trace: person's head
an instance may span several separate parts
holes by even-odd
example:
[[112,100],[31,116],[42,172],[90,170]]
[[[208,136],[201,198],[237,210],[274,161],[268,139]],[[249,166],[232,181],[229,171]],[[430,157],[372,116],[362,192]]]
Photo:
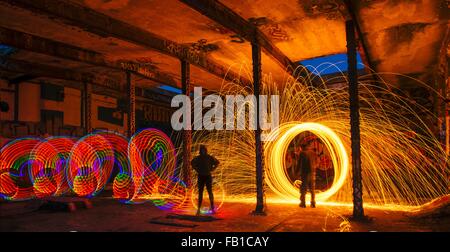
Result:
[[308,149],[310,146],[310,142],[308,141],[306,142],[301,144],[301,149],[304,150]]
[[207,149],[205,145],[200,145],[199,151],[200,155],[206,155],[207,153]]

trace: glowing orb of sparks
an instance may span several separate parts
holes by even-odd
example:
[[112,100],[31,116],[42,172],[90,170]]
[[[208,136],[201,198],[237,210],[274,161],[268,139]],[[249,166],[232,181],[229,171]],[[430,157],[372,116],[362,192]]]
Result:
[[327,190],[316,194],[316,201],[325,201],[339,190],[343,185],[347,177],[349,169],[349,162],[347,153],[344,144],[335,132],[322,124],[309,122],[301,123],[295,122],[291,122],[282,125],[271,133],[270,139],[276,139],[275,141],[267,142],[265,146],[266,175],[265,180],[269,187],[277,194],[284,198],[292,200],[298,200],[299,196],[299,188],[290,182],[285,170],[285,158],[289,144],[298,135],[303,132],[310,132],[317,136],[323,143],[329,151],[336,176],[335,176],[331,187]]

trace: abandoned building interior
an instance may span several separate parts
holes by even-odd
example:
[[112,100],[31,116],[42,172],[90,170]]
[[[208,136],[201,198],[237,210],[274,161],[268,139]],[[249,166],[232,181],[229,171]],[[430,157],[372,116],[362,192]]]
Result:
[[[180,94],[191,95],[195,87],[202,87],[205,93],[220,92],[228,81],[256,91],[263,81],[281,88],[296,80],[300,83],[329,90],[348,87],[351,66],[347,64],[351,44],[356,49],[356,71],[353,76],[360,82],[383,83],[400,90],[413,102],[426,109],[426,113],[417,112],[418,116],[434,135],[445,153],[449,154],[450,123],[449,118],[450,80],[448,75],[450,2],[442,0],[357,0],[163,0],[0,0],[0,148],[13,140],[29,137],[69,136],[77,139],[99,130],[115,132],[129,139],[136,133],[145,128],[157,128],[173,139],[175,146],[185,153],[190,147],[190,133],[172,131],[171,117],[176,108],[170,105],[172,98]],[[202,230],[244,230],[299,231],[289,224],[273,227],[271,216],[256,227],[235,224],[225,227],[204,226]],[[4,220],[1,230],[42,230],[42,227],[25,224],[25,218],[15,222]],[[74,225],[81,230],[119,230],[101,219],[98,228],[85,224]],[[263,185],[261,162],[256,161],[256,181],[258,189]],[[261,161],[262,145],[258,143],[250,148]],[[146,211],[142,205],[137,205],[132,217],[136,219]],[[156,230],[151,227],[135,226],[130,228],[122,225],[123,230]],[[230,206],[230,216],[239,215],[240,206]],[[193,157],[183,153],[183,170]],[[262,191],[257,190],[257,209],[263,201]],[[246,215],[253,208],[254,202],[249,200],[245,205]],[[285,213],[280,210],[280,219],[294,212],[296,208]],[[389,230],[389,218],[379,228]],[[68,230],[66,225],[55,225],[55,230]],[[381,212],[368,210],[372,216],[382,216]],[[367,230],[366,226],[355,226],[355,230]],[[337,227],[342,221],[338,217],[329,224],[336,222]],[[158,230],[174,230],[162,225]],[[276,212],[282,206],[276,205],[271,208]],[[446,226],[436,230],[449,229],[448,219]],[[189,226],[183,226],[180,230],[191,230]]]

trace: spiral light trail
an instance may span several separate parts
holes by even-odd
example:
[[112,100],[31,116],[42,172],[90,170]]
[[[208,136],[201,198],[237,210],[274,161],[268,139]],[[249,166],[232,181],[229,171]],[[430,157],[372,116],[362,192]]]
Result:
[[28,168],[33,161],[30,156],[33,149],[40,141],[38,138],[20,138],[22,139],[17,139],[3,146],[0,152],[0,196],[8,200],[27,200],[34,197],[33,189],[33,185],[29,177]]
[[63,137],[50,137],[39,142],[33,149],[30,155],[30,159],[33,160],[29,168],[30,178],[34,188],[35,195],[39,198],[50,196],[55,196],[62,195],[68,191],[69,187],[66,180],[66,170],[70,153],[71,150],[74,144],[74,139]]

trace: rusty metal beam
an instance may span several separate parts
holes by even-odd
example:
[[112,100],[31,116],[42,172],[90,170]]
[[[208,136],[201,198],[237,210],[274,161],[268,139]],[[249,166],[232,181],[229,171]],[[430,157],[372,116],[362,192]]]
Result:
[[436,90],[440,93],[440,97],[435,93],[436,98],[435,99],[436,114],[439,119],[438,122],[438,126],[439,132],[444,132],[439,137],[441,142],[444,147],[447,154],[448,155],[450,151],[449,141],[450,139],[448,132],[449,124],[447,118],[447,113],[449,106],[448,94],[449,74],[449,63],[448,50],[450,43],[450,28],[447,27],[445,34],[442,41],[441,47],[439,51],[438,62],[434,75],[435,86]]
[[110,91],[120,93],[121,89],[121,85],[117,80],[106,78],[102,81],[98,81],[97,77],[90,73],[82,72],[78,72],[58,67],[41,64],[34,63],[30,63],[25,61],[15,59],[0,57],[0,69],[12,72],[22,73],[26,73],[32,75],[36,77],[44,77],[63,80],[71,81],[75,81],[81,83],[91,83],[95,85],[100,87],[109,89]]
[[199,53],[189,47],[164,38],[140,28],[126,23],[78,4],[72,2],[59,0],[0,0],[0,2],[4,2],[10,5],[29,10],[30,11],[50,16],[61,20],[70,25],[78,27],[92,33],[103,37],[108,36],[113,37],[139,45],[186,61],[203,69],[219,77],[232,81],[238,81],[251,86],[251,82],[243,78],[237,74],[209,59],[205,53]]
[[234,11],[218,1],[212,0],[179,0],[182,2],[214,21],[238,34],[243,38],[252,43],[255,43],[261,46],[264,51],[284,68],[289,74],[293,75],[298,65],[295,64],[285,55],[253,24],[246,20],[236,13]]
[[353,208],[353,217],[356,219],[364,219],[364,214],[362,192],[361,158],[360,133],[360,110],[358,86],[357,72],[356,49],[355,29],[353,20],[348,20],[345,25],[346,25],[347,56],[348,68],[349,89],[350,111],[351,138],[352,162]]
[[256,130],[254,131],[255,139],[255,155],[256,195],[256,207],[252,214],[259,215],[265,215],[264,206],[264,186],[263,182],[264,172],[264,151],[263,143],[261,140],[261,128],[259,123],[260,121],[260,103],[259,105],[260,96],[259,98],[262,88],[262,82],[261,53],[261,48],[259,44],[252,43],[252,58],[254,89],[254,95],[256,98]]
[[82,108],[82,118],[81,116],[82,122],[82,126],[84,130],[84,135],[91,133],[92,129],[92,85],[89,83],[85,82],[83,83],[82,94],[81,104]]
[[[191,177],[191,168],[190,164],[191,160],[192,138],[192,131],[185,129],[182,132],[182,148],[183,158],[182,162],[183,164],[182,168],[183,180],[189,188],[192,184]],[[181,61],[181,76],[182,94],[187,95],[185,96],[190,96],[191,89],[190,72],[190,64],[185,61]],[[199,209],[202,207],[198,205]]]
[[35,76],[28,74],[24,73],[26,74],[21,74],[18,76],[8,79],[8,84],[12,85],[14,84],[18,84],[24,82],[29,81],[35,78]]
[[0,27],[0,43],[5,44],[20,49],[60,58],[85,63],[96,66],[114,69],[122,71],[127,70],[135,74],[148,79],[169,85],[175,86],[176,82],[171,76],[152,69],[131,63],[124,63],[110,62],[105,59],[104,55],[93,51],[52,40],[34,35],[18,31],[3,27]]
[[128,114],[127,123],[127,132],[128,138],[131,138],[135,134],[136,130],[136,98],[135,87],[135,83],[136,82],[131,79],[131,73],[127,71],[126,74],[127,97],[128,103],[127,110]]
[[18,122],[19,120],[19,85],[17,84],[15,85],[14,86],[14,122]]

